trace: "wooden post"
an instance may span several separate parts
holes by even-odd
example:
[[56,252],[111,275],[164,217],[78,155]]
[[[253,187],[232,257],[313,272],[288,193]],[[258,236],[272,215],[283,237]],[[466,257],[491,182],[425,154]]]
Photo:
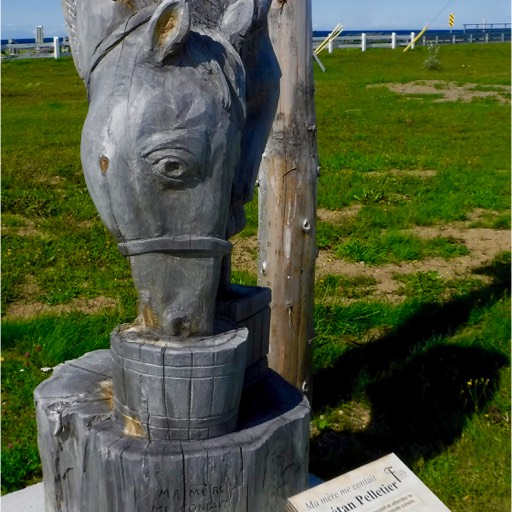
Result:
[[262,161],[259,178],[259,236],[260,248],[258,270],[260,284],[272,289],[269,365],[289,382],[308,394],[311,389],[311,343],[313,336],[314,272],[316,253],[315,232],[317,176],[318,172],[312,60],[313,56],[310,0],[292,1],[274,0],[270,10],[269,27],[270,36],[281,67],[280,98],[273,126]]
[[394,31],[391,36],[391,47],[392,49],[396,49],[397,39],[397,35]]
[[411,43],[410,48],[413,49],[415,48],[415,40],[416,36],[414,32],[411,32],[411,36],[410,34],[411,39]]
[[55,37],[53,38],[54,50],[54,57],[55,59],[59,59],[60,57],[60,44],[59,37]]
[[361,48],[362,52],[364,52],[366,51],[367,45],[366,33],[362,33],[361,36]]

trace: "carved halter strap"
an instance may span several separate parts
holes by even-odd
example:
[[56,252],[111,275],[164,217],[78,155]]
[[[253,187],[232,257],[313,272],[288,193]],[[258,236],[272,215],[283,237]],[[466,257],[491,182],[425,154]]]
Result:
[[180,235],[178,236],[170,236],[128,241],[118,244],[119,251],[126,256],[131,256],[138,255],[150,252],[164,252],[178,256],[197,257],[209,257],[217,255],[226,255],[230,253],[232,246],[230,242],[219,238],[214,237],[187,235]]

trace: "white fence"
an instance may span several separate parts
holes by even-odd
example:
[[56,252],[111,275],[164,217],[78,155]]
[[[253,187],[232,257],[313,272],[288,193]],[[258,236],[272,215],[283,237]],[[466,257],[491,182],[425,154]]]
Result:
[[[360,48],[365,52],[369,47],[378,48],[391,48],[404,47],[414,41],[416,35],[413,31],[409,34],[397,34],[393,32],[388,34],[369,34],[363,33],[359,35],[339,36],[329,42],[327,48],[330,54],[336,48]],[[478,43],[502,42],[510,41],[510,31],[506,32],[495,31],[491,32],[484,32],[479,31],[469,33],[465,32],[436,34],[427,34],[414,44],[425,45],[429,43],[442,44]],[[52,56],[57,59],[63,54],[70,54],[69,42],[67,38],[62,41],[55,36],[53,42],[43,43],[26,43],[20,44],[12,42],[2,45],[1,50],[7,52],[7,56],[13,58],[17,57]],[[313,48],[315,49],[324,41],[326,37],[313,37]]]
[[62,54],[66,54],[70,53],[69,41],[66,37],[61,42],[59,37],[54,37],[52,42],[17,43],[11,42],[1,46],[1,50],[7,52],[8,56],[13,58],[18,57],[50,56],[52,56],[57,60]]
[[[363,51],[370,47],[379,48],[388,48],[395,49],[398,47],[404,47],[414,41],[416,35],[413,31],[409,34],[397,34],[393,32],[388,34],[371,34],[362,33],[359,35],[339,36],[334,39],[328,44],[327,48],[330,54],[336,48],[359,48]],[[428,32],[414,44],[421,45],[425,45],[430,43],[443,44],[479,43],[500,42],[510,41],[510,31],[504,32],[495,31],[493,32],[457,33],[429,34]],[[313,49],[317,48],[325,39],[325,37],[313,37]],[[411,48],[415,48],[413,43]]]
[[[362,33],[359,35],[343,36],[339,36],[331,41],[328,46],[328,49],[330,53],[336,48],[355,48],[359,47],[362,51],[366,51],[369,46],[374,47],[381,47],[394,49],[398,46],[407,46],[415,36],[414,33],[407,35],[398,35],[394,32],[390,34],[374,35],[367,35],[366,33]],[[313,37],[313,48],[316,48],[326,38],[320,37]]]

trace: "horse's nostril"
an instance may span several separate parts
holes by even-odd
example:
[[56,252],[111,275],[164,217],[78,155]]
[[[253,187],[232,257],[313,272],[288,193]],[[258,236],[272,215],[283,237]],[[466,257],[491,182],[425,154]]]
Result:
[[100,169],[103,175],[105,175],[108,169],[109,165],[109,158],[104,155],[100,157],[99,161]]

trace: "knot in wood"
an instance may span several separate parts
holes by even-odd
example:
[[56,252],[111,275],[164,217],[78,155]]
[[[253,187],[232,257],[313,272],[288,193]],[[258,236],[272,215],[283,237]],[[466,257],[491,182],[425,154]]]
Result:
[[105,175],[108,169],[109,165],[109,158],[104,155],[102,155],[99,160],[99,164],[100,168],[102,174]]

